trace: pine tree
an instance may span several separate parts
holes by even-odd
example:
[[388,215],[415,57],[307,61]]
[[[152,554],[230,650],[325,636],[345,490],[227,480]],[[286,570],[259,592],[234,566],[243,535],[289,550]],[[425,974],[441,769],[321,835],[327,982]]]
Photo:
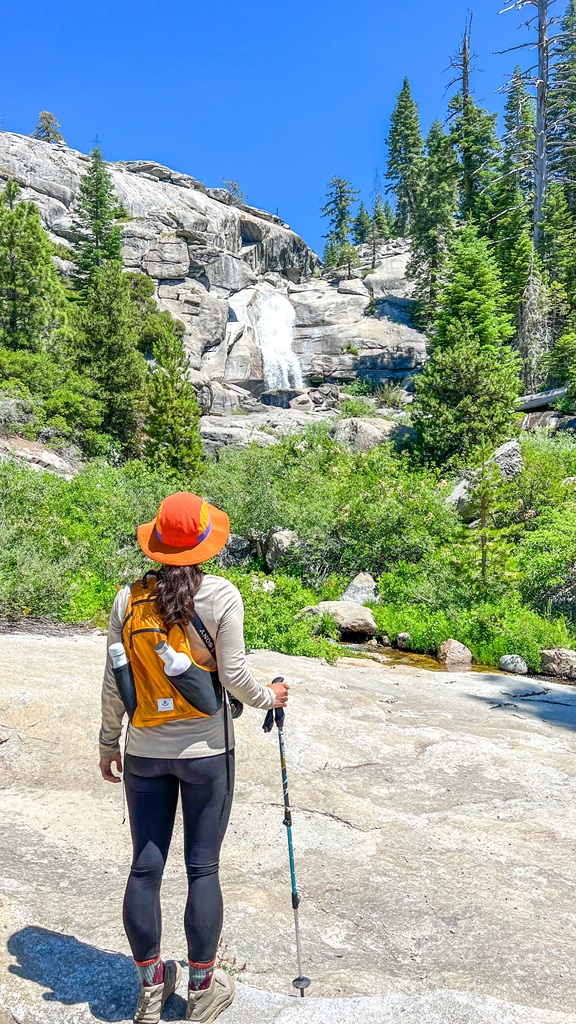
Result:
[[348,276],[349,280],[352,276],[352,267],[359,266],[360,260],[357,251],[352,243],[347,241],[335,251],[335,256],[334,265],[340,267],[347,266]]
[[550,93],[550,115],[554,128],[549,144],[550,153],[549,157],[550,167],[554,180],[563,184],[570,212],[576,213],[576,152],[574,145],[576,134],[576,0],[568,0],[559,31],[555,38],[553,50],[555,55]]
[[136,304],[132,301],[130,283],[120,264],[109,260],[104,266],[94,269],[87,284],[84,302],[76,305],[74,311],[77,366],[80,370],[95,382],[98,398],[104,406],[103,429],[118,442],[124,454],[136,455],[140,449],[143,411],[145,399],[146,369],[145,361],[138,347],[140,323]]
[[457,186],[459,171],[457,160],[450,140],[445,134],[439,121],[434,121],[427,138],[423,182],[415,213],[412,230],[412,252],[407,274],[415,281],[415,296],[420,305],[420,319],[423,325],[429,323],[436,310],[436,305],[447,253],[447,246],[453,231],[458,200]]
[[558,340],[556,345],[548,357],[549,384],[554,387],[569,385],[573,391],[576,386],[576,332],[568,329]]
[[503,141],[502,172],[512,178],[514,187],[520,192],[531,214],[534,201],[534,156],[536,139],[535,128],[535,114],[534,101],[527,88],[525,78],[519,66],[516,66],[507,88],[507,98],[505,106],[504,121],[505,133]]
[[21,189],[13,180],[9,180],[4,191],[0,196],[0,343],[11,349],[40,350],[57,330],[62,328],[65,317],[63,289],[53,262],[51,244],[42,226],[38,209],[33,202],[17,200]]
[[495,346],[508,339],[513,332],[510,315],[506,310],[503,289],[497,265],[488,242],[485,238],[479,237],[477,228],[469,223],[455,236],[450,245],[445,270],[446,282],[439,295],[439,308],[434,322],[433,343],[436,348],[451,346],[456,335],[466,326],[473,341],[485,346]]
[[59,130],[61,126],[54,114],[44,110],[40,112],[38,124],[31,134],[32,138],[44,141],[52,144],[60,142],[65,142],[63,135]]
[[99,146],[95,146],[90,155],[91,159],[90,167],[81,180],[79,192],[74,209],[74,219],[75,237],[73,245],[73,260],[76,266],[74,283],[79,290],[84,291],[89,284],[95,271],[102,267],[109,261],[121,262],[122,247],[121,230],[116,221],[118,206],[111,177],[106,169],[102,153]]
[[351,209],[356,199],[358,194],[347,180],[334,176],[328,184],[328,190],[325,196],[327,202],[321,209],[322,216],[329,220],[329,232],[324,236],[327,240],[325,251],[325,262],[333,251],[337,252],[344,244],[348,242],[351,225]]
[[542,252],[544,267],[551,283],[552,325],[553,334],[556,339],[562,331],[567,318],[576,307],[576,219],[570,212],[563,187],[557,183],[551,183],[547,188],[542,227]]
[[167,313],[155,313],[148,318],[145,333],[148,344],[153,348],[155,367],[149,369],[148,385],[149,407],[145,427],[146,432],[145,453],[147,459],[155,466],[163,465],[182,474],[191,474],[198,468],[202,454],[202,447],[199,426],[201,412],[194,388],[189,378],[189,365],[183,341],[183,327]]
[[460,211],[463,218],[472,217],[479,220],[477,208],[485,189],[495,177],[499,147],[496,131],[497,115],[492,114],[478,106],[470,94],[465,98],[458,93],[449,104],[451,119],[451,137],[460,158],[461,174],[461,204]]
[[361,202],[356,216],[352,222],[352,240],[355,245],[363,244],[369,241],[371,233],[372,221],[364,203],[365,202]]
[[427,462],[442,465],[464,461],[481,445],[495,446],[508,436],[514,421],[514,402],[521,390],[517,370],[517,358],[506,344],[486,344],[472,335],[468,324],[452,324],[450,345],[435,348],[416,382],[416,395],[412,415],[418,450]]
[[405,236],[410,234],[422,182],[423,160],[423,146],[417,105],[412,98],[408,78],[405,78],[402,89],[397,98],[397,102],[391,117],[390,128],[387,139],[388,153],[387,169],[385,176],[389,183],[386,191],[394,193],[396,213],[396,230],[398,235]]

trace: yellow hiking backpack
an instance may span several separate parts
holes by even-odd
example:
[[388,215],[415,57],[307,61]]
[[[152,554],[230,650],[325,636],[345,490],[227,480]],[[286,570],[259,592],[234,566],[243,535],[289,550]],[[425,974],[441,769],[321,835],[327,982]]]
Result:
[[[118,687],[133,727],[151,727],[175,720],[211,717],[222,707],[222,692],[217,671],[211,671],[197,664],[194,659],[187,630],[183,624],[178,623],[167,630],[158,613],[154,595],[155,573],[148,573],[145,577],[132,585],[122,629],[122,639],[128,662],[121,680],[119,671],[114,670]],[[166,640],[175,651],[185,653],[191,661],[190,667],[181,675],[170,677],[165,673],[163,664],[154,648],[161,640]],[[196,614],[192,624],[215,659],[214,642]],[[147,582],[150,575],[153,582]]]

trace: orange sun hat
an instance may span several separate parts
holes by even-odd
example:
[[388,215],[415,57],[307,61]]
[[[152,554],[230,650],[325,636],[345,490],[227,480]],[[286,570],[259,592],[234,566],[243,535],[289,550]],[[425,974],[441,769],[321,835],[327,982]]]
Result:
[[182,491],[171,495],[162,501],[157,515],[152,522],[140,525],[137,530],[138,543],[144,554],[154,561],[169,565],[193,565],[208,560],[222,550],[230,535],[230,526],[227,514],[191,492]]

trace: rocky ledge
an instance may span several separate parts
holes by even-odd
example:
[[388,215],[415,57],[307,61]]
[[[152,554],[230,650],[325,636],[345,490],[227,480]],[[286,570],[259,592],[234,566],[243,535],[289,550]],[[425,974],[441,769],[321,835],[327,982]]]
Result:
[[[286,730],[305,971],[314,983],[306,1000],[289,998],[296,966],[277,739],[261,733],[263,715],[248,709],[235,725],[238,771],[236,798],[221,861],[226,912],[220,958],[237,975],[239,996],[224,1018],[234,1024],[436,1024],[565,1024],[576,1019],[575,934],[573,926],[573,838],[576,825],[575,753],[576,697],[573,687],[547,684],[545,694],[533,681],[490,673],[434,672],[362,661],[333,668],[319,661],[259,651],[250,655],[251,668],[262,683],[282,674],[292,685]],[[94,635],[60,638],[12,634],[0,637],[0,702],[4,708],[0,736],[0,921],[5,947],[0,982],[0,1024],[82,1024],[130,1020],[137,989],[121,922],[121,900],[130,860],[129,829],[122,825],[121,788],[104,785],[97,772],[99,697],[105,637]],[[180,831],[177,827],[163,888],[165,956],[183,957],[182,911],[185,892]],[[167,1004],[165,1019],[183,1019],[181,994]]]

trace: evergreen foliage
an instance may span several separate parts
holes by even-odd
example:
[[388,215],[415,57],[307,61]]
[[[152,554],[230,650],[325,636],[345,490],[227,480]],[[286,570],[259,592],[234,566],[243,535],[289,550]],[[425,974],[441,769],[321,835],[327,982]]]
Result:
[[512,179],[513,187],[520,192],[524,201],[531,213],[534,202],[534,173],[533,166],[536,137],[536,122],[534,101],[527,88],[525,78],[520,67],[516,66],[507,89],[507,97],[504,116],[505,135],[503,141],[502,172]]
[[149,368],[148,389],[149,406],[145,427],[146,431],[145,456],[152,466],[162,465],[185,476],[197,470],[202,454],[199,420],[201,413],[194,388],[189,377],[189,365],[183,341],[183,328],[167,312],[148,315],[145,330],[147,342],[153,349],[155,360],[155,368]]
[[325,196],[327,201],[321,209],[322,216],[328,219],[329,229],[326,235],[325,260],[327,265],[339,261],[338,251],[348,242],[352,222],[351,209],[358,195],[349,182],[341,177],[333,177],[328,184],[328,190]]
[[451,120],[451,137],[460,158],[461,176],[461,214],[463,218],[470,216],[476,218],[478,205],[481,201],[484,191],[496,173],[496,165],[499,145],[496,133],[496,116],[481,108],[470,95],[457,94],[450,102],[449,109]]
[[60,130],[61,126],[54,114],[48,111],[40,111],[38,124],[31,134],[32,138],[52,143],[65,142],[64,138]]
[[74,313],[76,356],[79,370],[95,383],[97,396],[103,407],[102,429],[117,443],[123,455],[136,455],[141,449],[143,416],[145,407],[146,369],[144,358],[138,349],[139,333],[138,310],[131,297],[130,281],[119,263],[111,261],[94,270],[88,282],[83,303],[76,306]]
[[438,295],[443,279],[443,271],[446,259],[448,244],[454,229],[458,197],[457,185],[459,172],[456,157],[450,140],[445,134],[439,121],[435,121],[431,127],[426,144],[426,158],[424,166],[423,184],[416,207],[412,229],[412,251],[407,273],[415,282],[415,296],[420,305],[420,322],[424,325],[429,324],[436,310]]
[[10,179],[0,197],[0,344],[14,350],[22,349],[37,351],[47,344],[57,331],[63,328],[65,319],[64,294],[52,258],[52,248],[42,226],[37,206],[32,202],[19,200],[20,187]]
[[119,210],[113,184],[105,165],[102,152],[99,146],[95,146],[90,155],[90,167],[81,180],[79,192],[74,208],[74,220],[75,236],[72,253],[72,258],[76,267],[74,282],[78,290],[85,291],[90,285],[93,275],[109,261],[120,263],[122,251],[121,230],[116,221]]
[[356,215],[352,222],[352,242],[355,244],[363,244],[369,241],[372,228],[372,221],[364,203],[365,202],[361,202]]
[[450,347],[456,337],[467,328],[471,338],[482,346],[497,346],[509,339],[513,331],[509,314],[506,310],[503,289],[497,265],[487,240],[479,236],[477,228],[469,222],[455,237],[450,246],[446,264],[446,281],[439,298],[439,309],[434,322],[433,341],[435,348]]
[[495,447],[511,433],[514,421],[514,402],[520,392],[517,361],[508,345],[493,343],[487,344],[472,334],[469,323],[451,325],[451,344],[434,348],[430,358],[416,382],[416,397],[413,407],[413,420],[418,449],[427,462],[440,465],[464,463],[482,444]]
[[550,113],[554,128],[553,137],[550,141],[550,166],[553,178],[564,185],[569,210],[576,214],[576,152],[574,145],[576,134],[576,0],[568,0],[558,33],[554,42],[555,60],[553,66],[553,79],[550,94]]
[[236,205],[247,204],[247,197],[236,180],[228,180],[222,179],[222,187],[229,191],[233,197]]
[[391,117],[390,128],[387,139],[388,155],[387,167],[385,176],[389,183],[386,191],[393,193],[395,199],[396,219],[395,223],[396,233],[400,236],[410,235],[422,184],[423,160],[423,144],[419,121],[418,108],[411,95],[409,80],[405,78]]

